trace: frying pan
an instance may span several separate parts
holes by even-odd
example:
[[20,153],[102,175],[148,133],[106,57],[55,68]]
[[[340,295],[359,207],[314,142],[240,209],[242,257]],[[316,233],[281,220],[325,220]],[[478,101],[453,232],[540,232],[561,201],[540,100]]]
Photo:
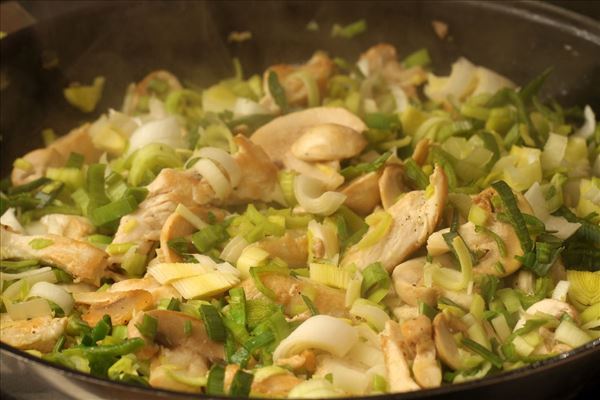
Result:
[[[0,107],[1,175],[6,176],[15,157],[42,145],[39,132],[46,127],[61,133],[98,115],[84,115],[66,104],[61,89],[73,81],[88,83],[101,74],[108,79],[98,113],[120,102],[127,84],[140,79],[149,71],[160,68],[171,70],[187,84],[202,86],[232,75],[231,57],[239,57],[247,75],[260,72],[270,64],[306,60],[317,48],[351,60],[371,45],[384,41],[391,43],[404,55],[423,47],[429,48],[436,72],[447,72],[451,63],[461,55],[478,64],[486,66],[522,84],[549,66],[555,68],[542,93],[566,105],[589,104],[597,110],[600,103],[600,25],[591,19],[540,2],[451,2],[447,1],[291,2],[174,2],[155,1],[151,2],[89,2],[57,17],[34,24],[1,40],[1,103]],[[571,397],[600,374],[600,339],[578,349],[529,366],[476,381],[404,394],[380,396],[386,399],[442,398],[447,399],[515,398],[542,399]],[[22,398],[66,398],[191,399],[199,396],[129,386],[100,379],[47,363],[0,343],[1,389],[3,396]],[[361,18],[366,19],[369,31],[350,40],[330,37],[329,32],[334,23],[346,24]],[[433,19],[449,24],[449,35],[443,40],[434,35],[431,25]],[[252,31],[252,40],[242,43],[227,42],[230,31]],[[306,24],[313,19],[320,25],[318,33],[305,30]]]

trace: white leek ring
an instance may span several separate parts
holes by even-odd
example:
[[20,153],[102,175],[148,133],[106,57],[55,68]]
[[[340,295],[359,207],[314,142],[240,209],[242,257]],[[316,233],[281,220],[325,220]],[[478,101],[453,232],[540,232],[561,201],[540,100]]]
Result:
[[343,204],[347,196],[339,192],[325,191],[324,183],[317,179],[304,175],[298,175],[294,180],[294,192],[299,204],[307,213],[317,214],[327,216],[333,213]]
[[32,286],[27,297],[39,297],[51,301],[59,306],[67,316],[71,311],[74,304],[73,298],[66,290],[59,286],[48,282],[39,282]]
[[223,200],[231,193],[232,189],[231,184],[225,175],[217,166],[214,162],[208,159],[199,159],[194,165],[194,169],[204,177],[215,192],[216,195],[219,200]]
[[239,167],[231,155],[222,149],[214,147],[205,147],[200,149],[197,153],[201,158],[207,158],[220,164],[226,172],[229,177],[229,180],[232,186],[232,187],[236,187],[239,183],[241,179],[241,172]]

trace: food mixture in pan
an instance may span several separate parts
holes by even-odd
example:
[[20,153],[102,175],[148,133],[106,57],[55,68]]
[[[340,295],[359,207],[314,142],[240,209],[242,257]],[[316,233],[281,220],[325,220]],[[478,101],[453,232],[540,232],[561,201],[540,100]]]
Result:
[[[1,341],[52,363],[116,381],[171,390],[217,395],[275,397],[329,397],[404,392],[467,381],[518,368],[586,344],[600,336],[600,131],[590,106],[569,108],[537,96],[550,70],[528,82],[515,83],[493,71],[460,57],[446,77],[432,74],[426,49],[401,58],[393,46],[381,43],[365,51],[355,63],[318,52],[303,64],[279,64],[247,79],[236,60],[234,76],[205,89],[184,83],[168,71],[154,71],[128,89],[122,105],[56,139],[50,130],[43,133],[48,145],[15,159],[11,177],[2,184]],[[93,111],[106,82],[100,77],[91,85],[65,88],[65,99],[83,111]]]

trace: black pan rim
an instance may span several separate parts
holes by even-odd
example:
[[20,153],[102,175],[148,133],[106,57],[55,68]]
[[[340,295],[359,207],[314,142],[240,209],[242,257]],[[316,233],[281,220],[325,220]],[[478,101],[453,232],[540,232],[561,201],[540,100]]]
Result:
[[[493,0],[484,2],[475,0],[452,0],[458,3],[468,4],[472,7],[488,9],[494,12],[515,15],[522,19],[549,26],[553,29],[561,30],[600,46],[600,23],[586,16],[550,4],[532,0],[510,1]],[[535,362],[514,370],[503,372],[480,379],[454,384],[449,384],[433,389],[423,389],[415,392],[393,393],[372,396],[352,397],[358,399],[380,399],[387,398],[412,399],[452,393],[494,385],[499,383],[540,373],[551,369],[558,368],[574,360],[595,355],[600,357],[600,337],[584,345],[547,359]],[[117,387],[123,390],[140,394],[162,395],[168,398],[191,399],[201,398],[230,399],[226,396],[210,396],[202,394],[181,392],[149,387],[135,386],[98,377],[58,365],[41,359],[0,341],[0,357],[11,357],[27,363],[39,364],[67,377],[106,387]],[[73,10],[65,14],[53,17],[9,34],[6,38],[33,30],[40,23],[50,23],[72,14],[81,13],[86,8]],[[136,1],[118,0],[114,3],[136,5],[153,2],[148,0]],[[89,7],[107,6],[103,1],[91,1]],[[434,3],[442,0],[423,0],[425,2]],[[3,40],[3,45],[9,41]]]

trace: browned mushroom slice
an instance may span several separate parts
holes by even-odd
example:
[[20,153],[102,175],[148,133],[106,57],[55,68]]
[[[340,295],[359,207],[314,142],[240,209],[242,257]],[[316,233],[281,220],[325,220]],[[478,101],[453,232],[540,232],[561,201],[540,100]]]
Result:
[[340,192],[346,195],[345,205],[361,215],[366,215],[372,212],[375,207],[380,203],[380,194],[378,189],[379,175],[377,172],[370,172],[355,179],[348,184],[340,189]]
[[465,324],[459,319],[440,312],[433,320],[434,334],[434,340],[437,352],[441,360],[450,367],[456,370],[460,370],[462,367],[462,362],[458,347],[453,335],[458,332],[466,332],[467,328]]
[[153,298],[151,294],[144,290],[133,290],[124,292],[103,292],[106,296],[106,300],[92,304],[88,310],[82,315],[82,319],[92,326],[96,325],[100,321],[104,315],[109,315],[113,324],[120,325],[127,324],[132,318],[135,313],[145,310],[151,307],[153,303]]
[[292,231],[288,230],[282,237],[268,237],[258,242],[258,246],[268,252],[273,257],[277,257],[283,259],[291,268],[305,266],[308,258],[308,253],[307,238],[304,231]]
[[[342,260],[342,266],[353,264],[362,269],[374,262],[380,262],[389,271],[395,266],[423,245],[436,226],[445,206],[448,189],[446,177],[441,167],[437,166],[430,178],[430,184],[434,190],[430,196],[424,191],[413,191],[406,194],[391,207],[387,211],[393,218],[392,224],[386,234],[375,244],[364,249],[358,244],[351,247],[344,256]],[[369,231],[376,228],[371,226]]]
[[366,147],[367,141],[361,133],[349,127],[334,123],[325,123],[311,126],[304,128],[302,134],[293,144],[291,148],[292,154],[299,159],[305,161],[333,161],[351,158],[359,154]]
[[429,153],[429,149],[431,142],[429,138],[423,138],[416,143],[415,149],[413,153],[412,158],[418,166],[422,166],[426,161]]
[[[287,315],[291,315],[291,306],[302,302],[301,297],[301,293],[309,291],[314,294],[313,303],[320,313],[339,317],[343,317],[348,315],[345,305],[345,294],[343,291],[325,286],[306,279],[302,279],[276,274],[263,274],[260,277],[263,284],[275,293],[275,302],[284,306]],[[263,295],[256,287],[253,280],[250,278],[242,282],[241,286],[244,288],[247,299],[261,298]]]
[[[162,258],[164,262],[174,263],[182,261],[182,257],[169,247],[169,241],[178,238],[185,237],[194,233],[197,229],[183,217],[178,213],[174,211],[167,219],[161,230],[160,237],[160,250],[162,254]],[[189,210],[194,213],[194,209]]]
[[107,254],[102,250],[86,242],[79,241],[55,235],[23,235],[15,233],[2,226],[0,233],[1,238],[0,249],[3,258],[32,259],[37,259],[61,269],[72,275],[76,281],[89,282],[99,287],[100,279],[104,274],[107,266]]
[[384,168],[382,173],[378,181],[378,187],[382,205],[385,210],[393,206],[403,193],[409,191],[403,181],[404,175],[404,169],[402,165],[398,164],[387,164]]
[[337,124],[352,129],[357,132],[361,133],[368,129],[361,119],[344,108],[328,107],[315,107],[304,110],[288,114],[274,119],[255,131],[251,138],[253,142],[261,146],[273,162],[282,165],[286,154],[290,149],[295,141],[304,133],[304,129],[315,125],[328,124]]
[[[509,275],[518,270],[522,264],[519,259],[524,253],[521,247],[520,242],[512,225],[498,220],[493,210],[491,199],[495,194],[494,189],[486,189],[474,198],[474,203],[489,212],[489,216],[485,226],[493,235],[483,232],[478,232],[476,227],[471,221],[459,226],[458,231],[470,250],[483,254],[473,268],[474,273],[493,275],[504,277]],[[428,253],[433,256],[444,254],[450,250],[442,236],[448,229],[433,233],[429,238],[427,244]],[[517,194],[517,202],[520,209],[524,212],[531,213],[531,208],[522,195]],[[500,238],[502,249],[500,248],[494,235]]]
[[30,168],[22,169],[18,168],[14,168],[11,175],[11,180],[14,185],[20,185],[32,181],[45,175],[46,171],[49,167],[63,167],[67,160],[71,152],[76,152],[84,156],[86,163],[92,163],[98,160],[102,152],[94,146],[89,131],[90,124],[84,124],[61,137],[45,148],[34,150],[21,157],[30,164]]
[[403,262],[395,267],[392,276],[396,292],[400,298],[406,303],[412,306],[417,306],[420,301],[432,306],[437,304],[438,293],[436,289],[423,286],[423,271],[426,261],[426,257],[420,257]]
[[0,338],[2,342],[19,349],[28,350],[36,350],[44,353],[50,352],[58,339],[63,333],[66,327],[67,322],[67,318],[53,318],[49,316],[38,317],[27,320],[21,320],[13,321],[3,315],[0,326]]

